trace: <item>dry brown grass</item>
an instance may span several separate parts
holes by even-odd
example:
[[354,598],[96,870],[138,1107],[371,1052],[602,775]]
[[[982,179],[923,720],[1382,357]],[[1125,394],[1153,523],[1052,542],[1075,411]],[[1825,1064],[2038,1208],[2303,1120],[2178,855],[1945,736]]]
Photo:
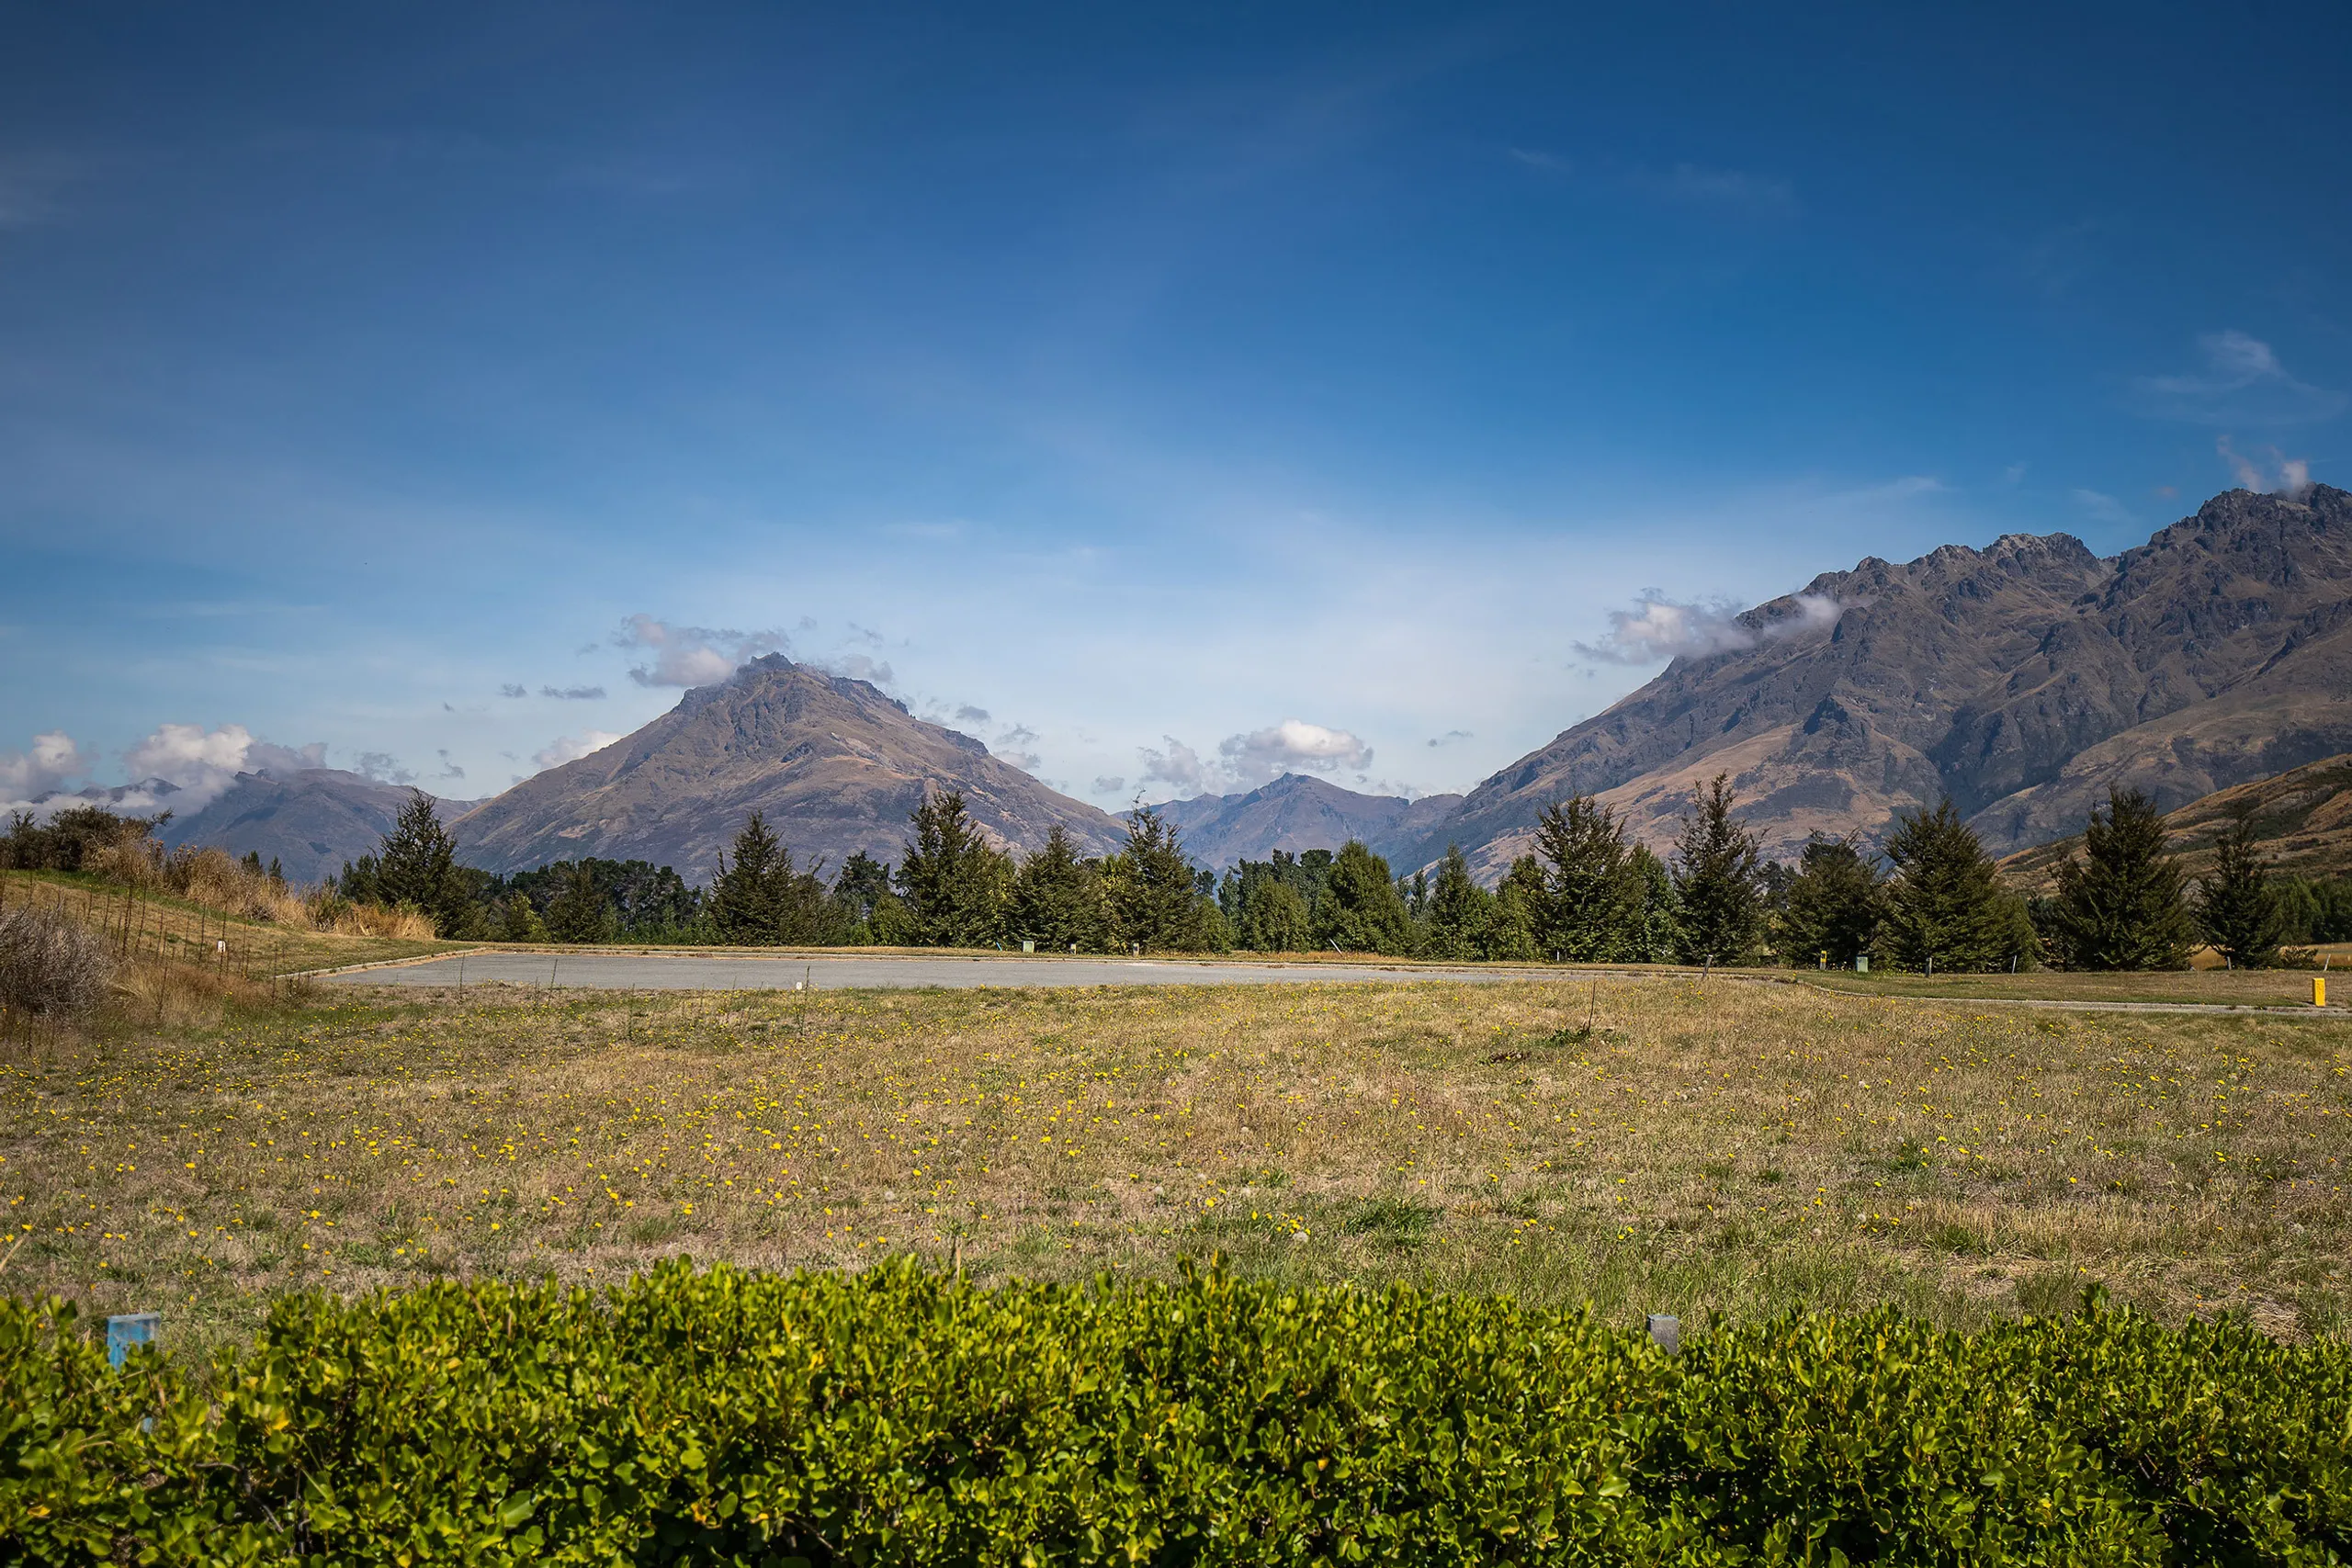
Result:
[[57,874],[0,871],[0,909],[25,903],[55,908],[103,935],[119,957],[128,962],[144,959],[209,966],[219,973],[257,978],[452,950],[461,944],[434,941],[429,922],[412,912],[362,908],[311,892],[320,908],[283,921],[244,918],[173,895]]
[[471,1273],[607,1280],[676,1251],[768,1266],[853,1267],[905,1249],[997,1276],[1162,1269],[1217,1250],[1240,1269],[1286,1278],[1419,1282],[1693,1316],[1891,1301],[1954,1323],[2064,1305],[2091,1279],[2170,1316],[2238,1306],[2285,1336],[2342,1329],[2352,1233],[2343,1166],[2352,1151],[2352,1032],[2336,1021],[1977,1010],[1718,980],[1603,983],[1589,1039],[1585,987],[1550,983],[546,998],[369,994],[236,1013],[218,1029],[125,1034],[7,1065],[0,1202],[28,1240],[6,1283],[114,1310],[161,1305],[198,1336],[247,1326],[271,1296],[300,1289],[356,1290]]

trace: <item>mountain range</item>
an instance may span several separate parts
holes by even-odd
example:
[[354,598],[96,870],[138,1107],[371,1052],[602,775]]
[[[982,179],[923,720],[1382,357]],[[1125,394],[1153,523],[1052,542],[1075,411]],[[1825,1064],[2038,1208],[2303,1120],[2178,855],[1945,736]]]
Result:
[[[1246,792],[1162,803],[1195,861],[1209,867],[1363,839],[1403,872],[1431,864],[1457,842],[1489,882],[1529,848],[1543,807],[1575,792],[1598,795],[1653,848],[1667,848],[1703,782],[1725,773],[1769,857],[1791,857],[1812,833],[1880,840],[1897,813],[1951,796],[1992,850],[2005,854],[2066,837],[2114,784],[2143,789],[2166,811],[2352,750],[2352,495],[2322,484],[2292,496],[2230,491],[2132,549],[2102,558],[2068,535],[2007,535],[1982,550],[1952,544],[1901,565],[1871,558],[1713,626],[1707,649],[1679,656],[1640,689],[1478,784],[1466,796],[1376,797],[1295,773]],[[1057,822],[1091,855],[1122,841],[1122,820],[1045,786],[968,736],[922,719],[873,685],[768,656],[684,697],[673,711],[602,750],[537,775],[457,818],[453,830],[469,863],[505,872],[584,855],[652,860],[703,882],[749,811],[760,809],[802,859],[899,858],[909,815],[927,787],[957,788],[985,836],[1017,853],[1035,850]],[[170,829],[175,841],[217,841],[322,875],[373,845],[401,796],[391,786],[326,772],[253,774]]]
[[672,865],[690,883],[706,883],[751,811],[761,811],[798,858],[835,868],[855,852],[895,863],[926,787],[957,789],[980,832],[1002,849],[1034,852],[1058,822],[1085,855],[1109,852],[1125,840],[1125,827],[1108,813],[1057,793],[991,754],[980,740],[920,718],[867,682],[831,674],[769,654],[747,663],[722,683],[692,689],[670,713],[598,751],[528,778],[458,819],[452,829],[462,860],[485,869],[507,873],[585,855]]
[[[156,835],[166,846],[206,845],[220,847],[237,856],[255,852],[265,863],[276,861],[288,880],[299,884],[322,881],[336,875],[345,863],[375,851],[413,793],[409,787],[339,770],[322,768],[281,772],[272,769],[239,773],[227,788],[193,813],[175,815]],[[450,822],[477,804],[462,800],[438,800],[435,814]]]
[[1951,545],[1901,566],[1872,558],[1734,617],[1719,651],[1678,658],[1644,687],[1483,782],[1403,860],[1423,864],[1458,840],[1490,877],[1530,846],[1537,816],[1551,800],[1584,792],[1616,808],[1641,840],[1664,848],[1703,781],[1726,773],[1770,857],[1792,855],[1811,832],[1881,838],[1897,812],[1951,796],[1996,853],[2073,832],[2111,784],[2142,788],[2164,808],[2352,749],[2352,495],[2317,485],[2297,498],[2233,490],[2120,556],[2099,558],[2069,535],[2007,536],[1984,551]]
[[1411,798],[1360,794],[1310,776],[1286,773],[1269,784],[1245,793],[1169,801],[1152,808],[1178,829],[1187,853],[1199,864],[1219,871],[1245,859],[1261,861],[1277,849],[1295,854],[1313,848],[1336,848],[1355,838],[1384,857],[1410,851],[1464,800],[1459,794]]

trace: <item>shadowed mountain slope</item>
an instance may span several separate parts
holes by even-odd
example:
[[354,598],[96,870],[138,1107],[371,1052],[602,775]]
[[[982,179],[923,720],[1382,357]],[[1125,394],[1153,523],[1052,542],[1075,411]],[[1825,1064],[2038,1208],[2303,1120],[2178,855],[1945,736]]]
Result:
[[1424,864],[1457,838],[1491,878],[1531,844],[1534,818],[1548,802],[1581,791],[1618,807],[1641,840],[1663,848],[1704,779],[1728,771],[1769,855],[1791,856],[1811,831],[1883,835],[1895,812],[1951,795],[1996,853],[2073,832],[2112,783],[2144,789],[2165,808],[2352,749],[2352,496],[2318,485],[2298,498],[2230,491],[2130,552],[2102,560],[2070,536],[2007,536],[1984,551],[1951,545],[1902,566],[1872,558],[1737,616],[1748,646],[1676,660],[1648,684],[1482,784],[1403,861]]
[[[2215,843],[2233,828],[2239,816],[2249,812],[2267,858],[2275,870],[2317,877],[2352,874],[2352,753],[2304,765],[2270,778],[2222,789],[2167,813],[2165,822],[2172,836],[2170,848],[2191,876],[2210,871]],[[2081,851],[2080,833],[2025,851],[2004,860],[2002,870],[2020,889],[2047,890],[2055,886],[2057,863]]]
[[[388,784],[340,770],[322,768],[279,773],[268,770],[238,774],[233,783],[201,809],[166,823],[157,835],[164,844],[218,847],[238,856],[256,852],[265,863],[277,860],[288,880],[299,884],[321,881],[338,874],[344,863],[375,852],[413,792],[408,785]],[[473,807],[472,801],[440,801],[436,810],[446,823]]]
[[1061,822],[1085,854],[1106,853],[1125,841],[1123,826],[1100,809],[1060,795],[995,757],[977,739],[919,719],[868,682],[832,676],[771,654],[745,665],[721,684],[690,690],[672,712],[594,753],[527,779],[460,819],[453,829],[465,862],[502,873],[590,855],[672,865],[691,883],[706,883],[750,812],[759,810],[802,863],[818,856],[831,869],[858,850],[895,863],[910,829],[908,818],[928,786],[959,790],[977,826],[996,844],[1026,853],[1043,844],[1053,823]]
[[1178,829],[1188,855],[1198,863],[1219,871],[1245,859],[1262,862],[1274,849],[1295,853],[1316,848],[1338,849],[1352,838],[1363,840],[1374,852],[1385,856],[1411,849],[1464,798],[1455,794],[1413,799],[1363,795],[1313,777],[1290,773],[1247,793],[1170,801],[1152,808]]

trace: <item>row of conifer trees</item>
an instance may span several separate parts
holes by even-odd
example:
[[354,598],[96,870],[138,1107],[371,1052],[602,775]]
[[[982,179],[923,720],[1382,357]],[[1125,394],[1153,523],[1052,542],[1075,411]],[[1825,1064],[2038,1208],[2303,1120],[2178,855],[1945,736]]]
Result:
[[1192,866],[1174,827],[1148,808],[1130,814],[1127,841],[1108,856],[1084,857],[1058,824],[1037,852],[1019,860],[989,844],[954,790],[926,794],[896,867],[854,853],[829,884],[753,812],[705,891],[642,863],[576,862],[495,881],[460,865],[425,796],[405,810],[379,853],[345,870],[347,893],[424,909],[447,935],[526,941],[665,940],[748,945],[1033,946],[1049,952],[1335,952],[1466,961],[1817,964],[1929,970],[2179,968],[2201,942],[2238,967],[2291,963],[2290,907],[2261,857],[2251,821],[2240,821],[2217,847],[2213,868],[2192,886],[2170,853],[2162,819],[2143,795],[2118,790],[2090,817],[2081,855],[2061,862],[2055,893],[2029,899],[2011,888],[1950,800],[1901,817],[1877,854],[1855,840],[1812,839],[1792,864],[1766,863],[1723,774],[1701,790],[1668,857],[1635,843],[1610,807],[1579,795],[1544,811],[1530,845],[1489,891],[1457,846],[1430,872],[1401,877],[1362,843],[1241,863],[1219,880]]

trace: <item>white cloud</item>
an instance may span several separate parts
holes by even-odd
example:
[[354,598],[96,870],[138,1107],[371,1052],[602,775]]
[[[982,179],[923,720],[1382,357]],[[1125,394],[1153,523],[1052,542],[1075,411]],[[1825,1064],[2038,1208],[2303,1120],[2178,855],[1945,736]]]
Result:
[[2071,497],[2086,514],[2099,522],[2124,525],[2133,524],[2135,520],[2120,501],[2109,495],[2093,490],[2078,487],[2070,491]]
[[1231,737],[1220,743],[1219,753],[1229,774],[1238,781],[1264,781],[1298,768],[1325,772],[1367,769],[1373,757],[1371,747],[1351,732],[1287,717],[1275,727]]
[[416,776],[413,771],[401,766],[395,758],[388,752],[371,750],[358,753],[355,760],[353,771],[368,779],[381,784],[410,784]]
[[1785,180],[1729,169],[1714,169],[1681,162],[1663,174],[1651,170],[1638,171],[1634,184],[1653,194],[1689,204],[1744,211],[1755,216],[1792,217],[1798,206],[1793,187]]
[[1219,744],[1215,760],[1204,759],[1195,750],[1172,737],[1164,737],[1165,749],[1139,749],[1142,785],[1164,782],[1180,796],[1250,790],[1287,772],[1363,771],[1373,761],[1373,748],[1352,732],[1288,717],[1273,727],[1228,737]]
[[1194,750],[1170,736],[1163,738],[1166,750],[1140,747],[1137,753],[1143,766],[1137,786],[1142,787],[1156,783],[1166,783],[1182,797],[1210,792],[1210,771]]
[[2241,487],[2260,492],[2276,493],[2298,499],[2312,487],[2307,459],[2287,457],[2275,446],[2266,448],[2268,462],[2248,457],[2236,451],[2229,435],[2223,434],[2217,440],[2217,452],[2225,460]]
[[629,615],[612,640],[617,648],[649,650],[654,655],[650,663],[630,668],[630,678],[642,687],[692,687],[719,683],[752,657],[788,650],[790,641],[781,630],[751,631],[671,625],[646,614]]
[[85,771],[88,763],[75,742],[62,730],[36,735],[29,749],[22,752],[0,752],[0,790],[17,801],[59,787],[70,778]]
[[1751,627],[1727,602],[1681,604],[1666,599],[1654,590],[1645,592],[1634,610],[1610,611],[1611,630],[1597,643],[1575,642],[1574,649],[1587,660],[1626,665],[1644,665],[1683,657],[1701,658],[1747,649],[1831,626],[1848,606],[1826,595],[1805,593],[1793,596],[1794,613]]
[[594,752],[624,738],[621,733],[590,729],[576,737],[559,737],[545,749],[534,754],[533,762],[541,771],[560,766]]
[[2132,385],[2140,411],[2151,416],[2211,424],[2255,424],[2303,423],[2332,418],[2346,407],[2346,394],[2305,383],[2288,371],[2269,344],[2235,329],[2200,335],[2196,342],[2204,363],[2200,370],[2182,374],[2136,378]]
[[[577,685],[560,689],[550,684],[542,686],[539,694],[542,697],[559,700],[604,700],[607,694],[602,685]],[[517,687],[511,694],[522,694]]]
[[176,787],[170,805],[184,816],[200,809],[227,788],[239,773],[267,769],[283,774],[324,767],[325,745],[318,742],[293,749],[254,738],[243,725],[227,724],[209,730],[198,724],[164,723],[124,752],[124,762],[134,782],[159,778]]

